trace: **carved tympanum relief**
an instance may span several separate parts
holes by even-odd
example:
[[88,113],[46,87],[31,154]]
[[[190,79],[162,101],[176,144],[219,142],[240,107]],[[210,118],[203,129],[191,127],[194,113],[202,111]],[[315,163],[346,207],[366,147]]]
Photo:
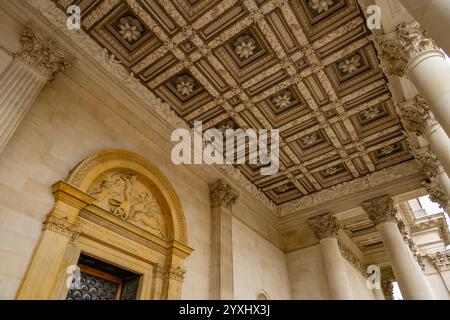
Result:
[[140,177],[132,173],[119,171],[109,171],[99,176],[89,188],[88,193],[97,199],[94,204],[118,217],[127,221],[158,236],[162,238],[166,238],[166,232],[162,210],[157,200],[150,189]]

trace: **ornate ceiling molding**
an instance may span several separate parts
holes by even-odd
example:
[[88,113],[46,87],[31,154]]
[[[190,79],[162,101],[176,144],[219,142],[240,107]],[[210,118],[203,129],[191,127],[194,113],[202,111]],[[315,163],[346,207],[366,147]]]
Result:
[[127,89],[132,92],[151,110],[174,128],[189,128],[194,120],[204,120],[204,129],[227,126],[245,128],[279,128],[281,133],[280,172],[275,176],[263,177],[256,173],[260,169],[247,165],[237,168],[229,166],[217,166],[223,175],[261,202],[272,212],[294,212],[292,205],[306,206],[336,199],[341,195],[323,196],[355,185],[355,191],[345,190],[346,195],[354,193],[365,183],[378,186],[376,174],[411,159],[401,124],[398,120],[385,77],[382,73],[372,42],[372,37],[365,27],[365,21],[356,0],[333,1],[327,8],[295,1],[220,1],[212,0],[193,5],[184,0],[176,3],[165,1],[144,5],[142,0],[81,1],[89,8],[83,11],[83,31],[69,31],[65,29],[66,16],[61,8],[66,8],[72,1],[58,0],[56,5],[49,0],[20,0],[33,12],[43,17],[72,43],[82,55],[89,56]]
[[333,187],[299,199],[280,207],[278,211],[280,216],[285,216],[296,213],[300,208],[302,209],[315,206],[362,192],[381,186],[403,179],[414,176],[417,176],[419,169],[417,162],[413,160],[374,173]]

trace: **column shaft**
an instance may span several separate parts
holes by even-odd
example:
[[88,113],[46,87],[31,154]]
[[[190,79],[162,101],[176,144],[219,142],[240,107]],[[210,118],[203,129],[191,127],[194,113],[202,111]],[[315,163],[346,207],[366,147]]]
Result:
[[[438,159],[444,170],[449,177],[450,173],[450,139],[443,130],[439,124],[435,124],[427,129],[425,132],[425,136],[430,145],[431,149]],[[450,120],[450,112],[448,116]]]
[[349,300],[353,299],[352,292],[349,282],[346,269],[345,262],[341,255],[337,238],[330,237],[319,240],[324,264],[328,281],[331,299],[336,300]]
[[396,223],[394,222],[383,222],[378,227],[393,270],[404,299],[411,300],[434,299],[428,283],[420,268],[417,264],[410,250],[404,241]]
[[437,176],[437,180],[439,185],[448,198],[446,199],[450,199],[450,179],[446,173],[442,172]]
[[410,62],[408,70],[408,78],[412,81],[422,97],[428,102],[429,107],[435,118],[442,127],[447,136],[450,137],[450,110],[449,106],[450,102],[450,63],[446,61],[443,53],[439,51],[435,50],[433,51],[427,51],[418,55]]
[[0,154],[8,142],[32,104],[47,81],[47,80],[19,61],[14,60],[0,76]]

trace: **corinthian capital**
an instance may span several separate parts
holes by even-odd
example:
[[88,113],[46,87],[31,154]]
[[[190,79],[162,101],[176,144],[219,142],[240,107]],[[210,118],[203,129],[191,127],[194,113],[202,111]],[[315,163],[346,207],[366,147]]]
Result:
[[400,104],[398,109],[401,116],[405,123],[405,126],[408,131],[421,133],[419,134],[424,135],[425,131],[432,126],[437,123],[426,102],[422,97],[418,96],[414,100]]
[[234,190],[231,186],[225,183],[221,179],[215,183],[209,185],[210,189],[211,206],[214,207],[224,206],[225,207],[230,208],[234,205],[236,201],[239,196],[238,192]]
[[380,57],[387,73],[403,77],[407,71],[407,68],[409,64],[415,57],[424,52],[434,50],[438,50],[440,49],[416,21],[411,23],[403,23],[398,26],[395,32],[389,35],[375,37],[375,40],[378,44],[381,50]]
[[31,25],[27,25],[24,30],[21,37],[21,42],[23,46],[23,51],[19,54],[16,55],[16,59],[26,64],[44,77],[50,80],[54,78],[58,72],[63,71],[72,64],[73,58],[66,52],[60,48],[58,46],[56,42],[52,40],[43,38],[36,28]]
[[425,185],[426,189],[429,194],[430,198],[430,200],[438,204],[442,208],[446,210],[450,207],[450,203],[445,193],[441,188],[437,182],[432,182]]
[[421,151],[421,152],[414,150],[413,149],[413,154],[416,159],[420,162],[422,172],[431,180],[432,180],[436,179],[438,175],[442,173],[444,170],[436,156],[431,150]]
[[340,228],[337,222],[337,218],[328,214],[326,215],[322,215],[314,218],[308,219],[308,224],[313,230],[315,235],[318,240],[325,239],[323,238],[337,237]]
[[363,208],[375,225],[378,225],[384,222],[396,222],[397,220],[396,215],[398,210],[395,208],[393,200],[388,196],[383,196],[374,199],[363,202],[362,205]]

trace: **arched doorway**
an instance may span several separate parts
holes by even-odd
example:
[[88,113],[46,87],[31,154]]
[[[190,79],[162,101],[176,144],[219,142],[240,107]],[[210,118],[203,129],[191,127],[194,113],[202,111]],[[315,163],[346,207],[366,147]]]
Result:
[[20,299],[65,299],[70,288],[68,270],[73,268],[85,256],[139,276],[137,299],[180,299],[185,270],[183,264],[184,260],[193,250],[187,246],[187,229],[181,204],[171,184],[159,169],[143,158],[133,153],[120,150],[105,150],[88,158],[75,167],[64,181],[60,181],[52,186],[55,202],[54,208],[47,216],[40,241],[17,296]]

